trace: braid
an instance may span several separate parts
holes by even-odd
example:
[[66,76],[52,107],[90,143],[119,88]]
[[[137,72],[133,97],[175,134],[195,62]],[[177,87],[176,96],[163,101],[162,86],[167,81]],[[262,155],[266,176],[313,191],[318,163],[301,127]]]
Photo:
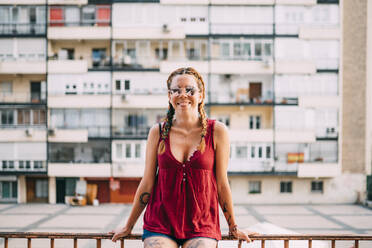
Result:
[[205,145],[206,147],[205,138],[205,137],[207,133],[207,120],[206,113],[204,109],[204,103],[203,101],[199,104],[198,109],[198,110],[200,117],[200,122],[202,126],[201,141],[200,145],[199,145],[198,149],[202,154],[205,150]]
[[165,139],[168,137],[170,129],[172,125],[173,117],[175,113],[175,111],[170,102],[169,105],[167,115],[164,120],[165,122],[164,126],[162,128],[162,134],[161,139],[162,139],[159,144],[158,150],[158,154],[161,154],[165,152]]

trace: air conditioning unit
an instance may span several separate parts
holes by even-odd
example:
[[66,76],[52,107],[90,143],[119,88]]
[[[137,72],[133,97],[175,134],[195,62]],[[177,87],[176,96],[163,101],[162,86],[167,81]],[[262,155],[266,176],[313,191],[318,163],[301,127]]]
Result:
[[54,136],[55,134],[55,129],[48,129],[48,135],[50,136]]
[[122,94],[121,99],[122,101],[126,101],[126,97],[127,99],[126,94]]
[[326,129],[326,133],[329,134],[335,134],[337,131],[336,127],[327,127]]
[[25,130],[26,136],[30,136],[29,137],[33,135],[33,129],[27,129]]
[[166,33],[170,32],[169,25],[167,24],[163,24],[162,26],[162,30],[165,34]]

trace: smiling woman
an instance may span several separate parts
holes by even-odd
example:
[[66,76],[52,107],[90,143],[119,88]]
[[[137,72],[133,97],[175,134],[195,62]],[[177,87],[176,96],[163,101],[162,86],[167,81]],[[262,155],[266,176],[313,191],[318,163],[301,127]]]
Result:
[[169,105],[167,115],[163,123],[156,124],[151,128],[147,143],[145,172],[136,193],[132,210],[125,226],[112,231],[114,242],[121,237],[129,235],[133,227],[143,210],[147,206],[144,216],[144,231],[143,235],[144,247],[217,247],[217,243],[221,238],[218,204],[222,209],[229,226],[230,234],[236,238],[251,242],[249,236],[256,233],[241,230],[236,226],[230,189],[227,177],[227,167],[230,148],[227,129],[222,123],[207,118],[204,108],[205,90],[205,85],[201,76],[194,68],[187,68],[180,68],[171,73],[167,81]]

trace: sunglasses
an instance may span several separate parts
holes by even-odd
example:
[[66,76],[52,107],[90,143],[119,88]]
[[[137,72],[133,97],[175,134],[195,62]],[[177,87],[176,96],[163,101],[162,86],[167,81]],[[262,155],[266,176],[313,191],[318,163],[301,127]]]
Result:
[[[176,96],[177,96],[181,95],[182,91],[182,88],[171,88],[169,91],[171,95]],[[185,90],[187,96],[193,96],[197,90],[195,87],[186,87]]]

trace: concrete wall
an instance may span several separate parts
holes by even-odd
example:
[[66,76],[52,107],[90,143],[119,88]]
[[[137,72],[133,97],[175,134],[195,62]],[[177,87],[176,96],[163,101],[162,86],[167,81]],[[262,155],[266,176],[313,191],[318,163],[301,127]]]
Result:
[[343,29],[343,36],[342,40],[343,46],[342,50],[343,58],[341,71],[341,75],[343,79],[342,92],[343,90],[342,115],[342,166],[343,172],[358,173],[365,173],[366,155],[365,157],[366,127],[366,49],[366,27],[367,5],[367,0],[361,0],[357,1],[351,0],[345,0],[343,3],[343,17],[342,21]]

